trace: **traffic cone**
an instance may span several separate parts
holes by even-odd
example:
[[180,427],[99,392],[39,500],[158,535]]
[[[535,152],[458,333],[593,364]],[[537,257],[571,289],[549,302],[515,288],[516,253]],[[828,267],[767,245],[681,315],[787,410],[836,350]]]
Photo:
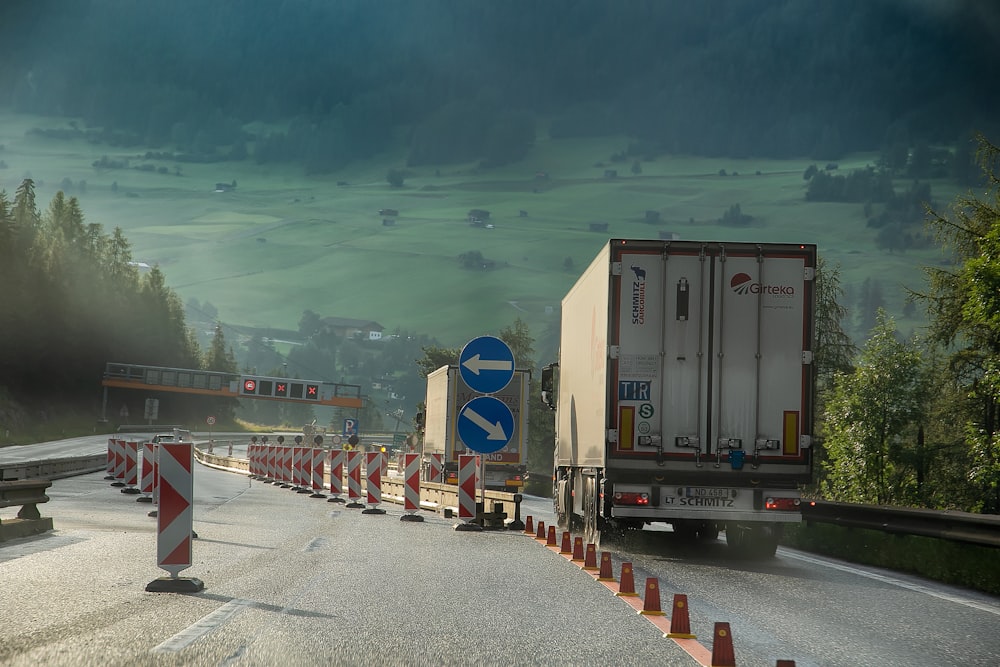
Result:
[[592,543],[588,543],[586,546],[586,551],[583,569],[589,571],[595,571],[599,570],[596,558],[596,546]]
[[615,581],[613,574],[611,554],[605,551],[601,551],[601,560],[598,581],[604,581],[611,582]]
[[546,546],[556,546],[556,530],[555,526],[549,526],[547,536]]
[[564,531],[562,537],[562,541],[560,550],[559,554],[571,554],[572,550],[570,544],[571,535],[569,531]]
[[576,562],[580,562],[584,561],[584,555],[583,538],[579,536],[574,538],[574,543],[572,555],[572,561]]
[[531,514],[526,517],[524,533],[528,535],[533,535],[534,531],[533,518]]
[[539,521],[537,527],[537,531],[535,537],[536,540],[546,540],[545,528],[545,524],[543,521]]
[[728,622],[716,622],[714,626],[711,667],[736,667],[733,643],[731,635],[730,626]]
[[673,599],[673,609],[671,617],[670,631],[664,636],[670,638],[676,638],[695,639],[697,636],[691,633],[688,606],[686,594],[676,593]]
[[634,576],[631,562],[626,562],[622,564],[621,573],[621,579],[619,583],[619,592],[615,594],[618,596],[638,596],[638,595],[634,588]]
[[646,581],[643,609],[639,613],[643,615],[651,615],[660,616],[665,615],[661,608],[659,587],[657,578],[653,577],[648,577]]

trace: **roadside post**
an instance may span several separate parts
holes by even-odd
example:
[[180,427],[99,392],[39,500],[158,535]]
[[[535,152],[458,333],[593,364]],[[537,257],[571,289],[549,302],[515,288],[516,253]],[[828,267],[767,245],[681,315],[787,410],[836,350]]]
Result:
[[204,589],[204,584],[200,579],[179,577],[179,573],[192,566],[193,508],[193,443],[167,443],[159,443],[159,511],[157,517],[157,566],[168,572],[169,576],[156,579],[146,586],[147,592],[163,592],[186,593],[198,592]]

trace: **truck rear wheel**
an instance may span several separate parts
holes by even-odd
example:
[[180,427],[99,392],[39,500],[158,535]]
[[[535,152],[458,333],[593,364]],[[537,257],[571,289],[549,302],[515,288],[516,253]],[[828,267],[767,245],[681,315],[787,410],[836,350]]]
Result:
[[783,531],[781,524],[726,524],[726,537],[728,546],[737,556],[752,559],[762,559],[769,558],[774,556]]

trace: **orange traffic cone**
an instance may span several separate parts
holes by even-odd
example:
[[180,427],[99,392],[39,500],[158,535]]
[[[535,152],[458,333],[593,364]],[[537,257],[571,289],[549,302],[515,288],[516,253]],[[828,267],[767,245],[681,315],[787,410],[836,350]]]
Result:
[[671,617],[670,631],[664,636],[670,638],[680,638],[695,639],[697,636],[691,633],[688,606],[686,594],[676,593],[673,599],[673,611]]
[[556,546],[556,530],[555,526],[549,526],[547,536],[546,546]]
[[621,579],[619,583],[619,592],[615,594],[618,596],[638,596],[634,588],[634,576],[631,562],[626,562],[622,564],[621,573]]
[[605,551],[601,551],[601,560],[598,581],[615,581],[613,574],[611,554]]
[[734,651],[729,622],[716,622],[714,628],[711,663],[711,667],[736,667]]
[[599,570],[596,557],[596,545],[592,543],[588,543],[586,546],[586,551],[583,569],[589,571],[597,571]]
[[645,615],[651,615],[660,616],[665,615],[661,608],[659,587],[657,578],[653,577],[649,577],[646,581],[643,609],[639,613]]
[[535,537],[536,540],[546,540],[545,529],[545,524],[543,521],[539,521],[537,527],[537,531]]
[[524,533],[528,535],[533,535],[535,531],[534,532],[533,518],[531,514],[526,517]]
[[560,550],[559,554],[572,554],[572,549],[570,545],[571,535],[569,531],[564,531],[562,537],[562,541]]
[[572,561],[584,561],[584,555],[583,538],[579,536],[574,538],[574,543],[572,557]]

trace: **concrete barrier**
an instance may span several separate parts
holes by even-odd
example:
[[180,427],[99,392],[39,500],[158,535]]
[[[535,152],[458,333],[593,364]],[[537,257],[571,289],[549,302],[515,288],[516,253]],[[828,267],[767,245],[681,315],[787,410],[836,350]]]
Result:
[[52,519],[41,517],[36,505],[50,500],[44,491],[51,486],[51,481],[46,479],[32,479],[30,480],[0,481],[0,508],[20,507],[15,519],[0,519],[0,542],[8,540],[42,533],[53,529]]

